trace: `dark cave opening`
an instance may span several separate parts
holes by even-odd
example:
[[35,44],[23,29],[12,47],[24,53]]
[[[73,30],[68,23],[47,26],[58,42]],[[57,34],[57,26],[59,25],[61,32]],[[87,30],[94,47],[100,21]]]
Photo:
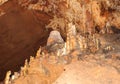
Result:
[[[7,11],[8,10],[10,11],[6,13],[6,14],[0,17],[0,56],[0,81],[3,81],[7,71],[11,70],[12,72],[12,73],[20,70],[20,67],[24,65],[24,63],[25,59],[29,59],[31,55],[32,56],[35,56],[36,52],[40,46],[44,46],[46,44],[48,36],[49,36],[50,30],[47,31],[45,28],[45,26],[48,22],[49,20],[49,16],[46,15],[41,13],[39,16],[40,20],[40,22],[39,24],[37,20],[36,22],[36,17],[35,12],[27,10],[24,10],[15,4],[7,3],[6,7],[6,9],[4,5],[4,9]],[[14,7],[15,6],[17,7]]]

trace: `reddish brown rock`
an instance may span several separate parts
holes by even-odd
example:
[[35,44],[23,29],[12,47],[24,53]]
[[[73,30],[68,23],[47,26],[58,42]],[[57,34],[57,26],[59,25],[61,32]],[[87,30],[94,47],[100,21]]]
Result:
[[21,65],[23,65],[25,59],[28,58],[29,58],[30,55],[35,55],[35,51],[39,48],[40,45],[45,45],[47,40],[48,34],[49,32],[44,29],[45,28],[45,24],[47,24],[49,18],[50,17],[42,13],[39,15],[40,19],[40,24],[36,16],[36,12],[30,11],[27,10],[22,8],[13,0],[11,1],[9,1],[0,7],[2,9],[6,12],[6,14],[0,17],[0,56],[0,80],[2,80],[4,78],[6,71],[10,70],[14,71],[18,71],[19,70]]

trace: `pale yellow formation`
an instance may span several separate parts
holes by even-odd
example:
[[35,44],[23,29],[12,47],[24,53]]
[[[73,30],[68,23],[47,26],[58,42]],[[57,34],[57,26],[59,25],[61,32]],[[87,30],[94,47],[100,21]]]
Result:
[[11,71],[8,71],[6,74],[5,80],[5,84],[10,84],[10,79]]
[[0,0],[0,5],[1,5],[8,1],[9,0]]
[[21,70],[20,75],[22,76],[26,76],[28,73],[29,64],[27,59],[26,58],[25,63],[23,67],[21,67]]
[[37,52],[36,54],[36,58],[39,58],[40,56],[41,51],[41,47],[40,47]]
[[35,10],[41,10],[42,11],[43,10],[43,6],[39,6],[41,5],[38,3],[36,4],[30,4],[28,7],[28,9]]

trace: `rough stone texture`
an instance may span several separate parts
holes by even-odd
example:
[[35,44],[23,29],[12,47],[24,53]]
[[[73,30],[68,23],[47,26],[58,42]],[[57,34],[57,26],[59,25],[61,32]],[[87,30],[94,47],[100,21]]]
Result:
[[[35,52],[39,46],[46,43],[46,40],[48,36],[48,32],[44,28],[47,24],[51,15],[52,17],[56,14],[56,18],[51,20],[53,22],[51,26],[52,27],[56,27],[52,29],[58,29],[64,33],[66,33],[67,25],[70,22],[74,23],[74,24],[78,31],[94,33],[95,32],[94,30],[95,26],[98,26],[98,31],[103,28],[106,28],[106,23],[109,22],[113,29],[118,28],[116,29],[120,29],[120,11],[119,13],[120,7],[119,8],[120,2],[120,0],[39,0],[39,3],[38,0],[9,0],[9,1],[5,3],[3,2],[7,0],[2,0],[0,8],[0,14],[2,10],[3,12],[0,16],[0,54],[0,75],[2,80],[4,76],[6,71],[10,70],[14,71],[18,71],[20,67],[24,62],[25,59],[34,54],[34,50]],[[95,65],[92,69],[90,64],[90,68],[86,67],[85,67],[81,65],[85,70],[86,68],[86,72],[85,72],[78,74],[79,78],[82,74],[84,74],[83,78],[79,79],[81,80],[86,84],[87,81],[83,80],[86,78],[88,79],[89,83],[93,81],[93,79],[99,80],[100,81],[96,81],[96,83],[107,83],[112,81],[108,81],[108,80],[112,80],[112,76],[109,76],[110,72],[109,71],[111,71],[113,75],[115,75],[116,77],[113,76],[113,81],[115,81],[114,84],[117,83],[119,76],[116,71],[113,67],[103,67]],[[41,82],[40,77],[43,78],[37,74],[32,75],[30,73],[24,80],[24,77],[20,77],[23,79],[18,80],[19,83],[24,82],[22,83],[27,83],[31,82],[31,84],[36,83],[37,79],[40,84]],[[77,70],[78,69],[82,71],[80,67],[76,68],[77,66],[77,62],[75,67],[73,64],[72,69],[73,67],[77,69],[75,71],[74,71],[74,69],[69,72],[76,72],[75,73],[76,75]],[[79,82],[79,80],[71,80],[71,78],[70,77],[70,81],[75,83],[72,84],[78,84],[75,82]],[[100,76],[104,74],[108,76],[105,77],[105,81],[101,79],[103,78]],[[86,75],[87,69],[88,69],[90,74],[88,78],[87,77],[88,75],[89,74]],[[56,41],[56,42],[60,40],[53,35],[53,40],[55,37]],[[76,77],[78,76],[74,75],[74,73],[70,73],[70,76],[74,76],[73,75]],[[116,44],[115,48],[119,49],[120,47]],[[34,7],[32,8],[31,6],[31,9],[27,10],[30,5]],[[98,78],[94,78],[97,77],[94,75],[98,74]],[[57,34],[59,38],[61,39],[60,35],[58,34]],[[119,37],[114,39],[118,41]],[[72,39],[74,44],[75,39]],[[98,73],[99,72],[98,68],[102,74]],[[52,58],[56,60],[55,56]],[[32,74],[35,72],[31,70]],[[51,70],[55,71],[54,70],[53,67]],[[92,75],[90,72],[94,72]],[[32,80],[31,81],[32,78],[36,78]],[[115,43],[113,45],[117,43],[115,41]],[[119,64],[119,60],[118,63],[116,64]],[[108,71],[110,68],[111,70]],[[38,66],[37,69],[38,71]],[[91,77],[93,78],[92,80]],[[100,78],[101,80],[98,79]]]
[[115,68],[107,66],[102,66],[92,63],[91,64],[88,60],[88,62],[76,62],[71,64],[67,66],[66,66],[65,70],[62,74],[56,81],[56,82],[52,84],[119,84],[120,82],[120,74],[118,74],[117,70]]
[[46,49],[47,47],[48,52],[56,52],[58,50],[63,48],[64,46],[64,41],[59,32],[54,30],[55,31],[51,31],[47,41]]
[[[35,83],[42,84],[81,84],[102,84],[119,84],[120,80],[119,81],[120,77],[120,53],[118,51],[116,54],[117,49],[119,51],[116,47],[115,50],[106,50],[108,51],[107,53],[101,52],[93,53],[89,53],[89,51],[85,51],[87,52],[86,54],[84,50],[81,54],[80,52],[82,51],[78,50],[74,50],[64,56],[61,55],[61,53],[58,57],[56,54],[52,53],[44,53],[41,49],[43,48],[40,48],[37,52],[36,56],[34,57],[30,57],[30,62],[26,62],[25,60],[25,64],[23,68],[22,67],[19,73],[18,71],[19,77],[15,75],[12,75],[16,77],[17,78],[12,80],[12,77],[8,77],[6,78],[11,80],[6,82],[11,82],[14,84],[37,84]],[[113,45],[119,46],[119,44],[115,42],[118,40],[119,43],[119,39],[115,38],[118,37],[113,35],[112,39],[109,40],[110,37],[105,35],[105,36],[100,37],[98,34],[97,38],[100,38],[103,42],[100,44],[102,45],[115,44]],[[115,41],[110,41],[113,40],[116,39],[118,39]],[[76,41],[75,38],[74,41]],[[71,39],[73,40],[72,37]],[[103,47],[102,49],[104,49]],[[119,34],[118,36],[119,37]]]
[[55,31],[51,31],[49,37],[48,36],[47,46],[54,45],[52,44],[59,43],[64,43],[64,41],[61,36],[60,33],[61,32]]

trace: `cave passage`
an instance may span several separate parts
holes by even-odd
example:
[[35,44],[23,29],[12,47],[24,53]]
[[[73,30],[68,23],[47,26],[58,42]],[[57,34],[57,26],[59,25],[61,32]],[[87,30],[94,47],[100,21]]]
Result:
[[23,66],[25,59],[30,59],[28,58],[32,55],[35,56],[35,54],[40,45],[43,46],[45,45],[49,34],[49,31],[47,31],[44,29],[46,24],[48,20],[48,17],[45,16],[45,14],[40,14],[40,24],[37,20],[36,22],[35,13],[35,12],[23,9],[19,7],[16,3],[9,2],[5,4],[7,5],[5,6],[4,7],[4,11],[5,9],[7,13],[4,15],[0,17],[0,80],[1,82],[4,78],[6,73],[6,71],[11,70],[13,72],[20,70],[20,66]]

